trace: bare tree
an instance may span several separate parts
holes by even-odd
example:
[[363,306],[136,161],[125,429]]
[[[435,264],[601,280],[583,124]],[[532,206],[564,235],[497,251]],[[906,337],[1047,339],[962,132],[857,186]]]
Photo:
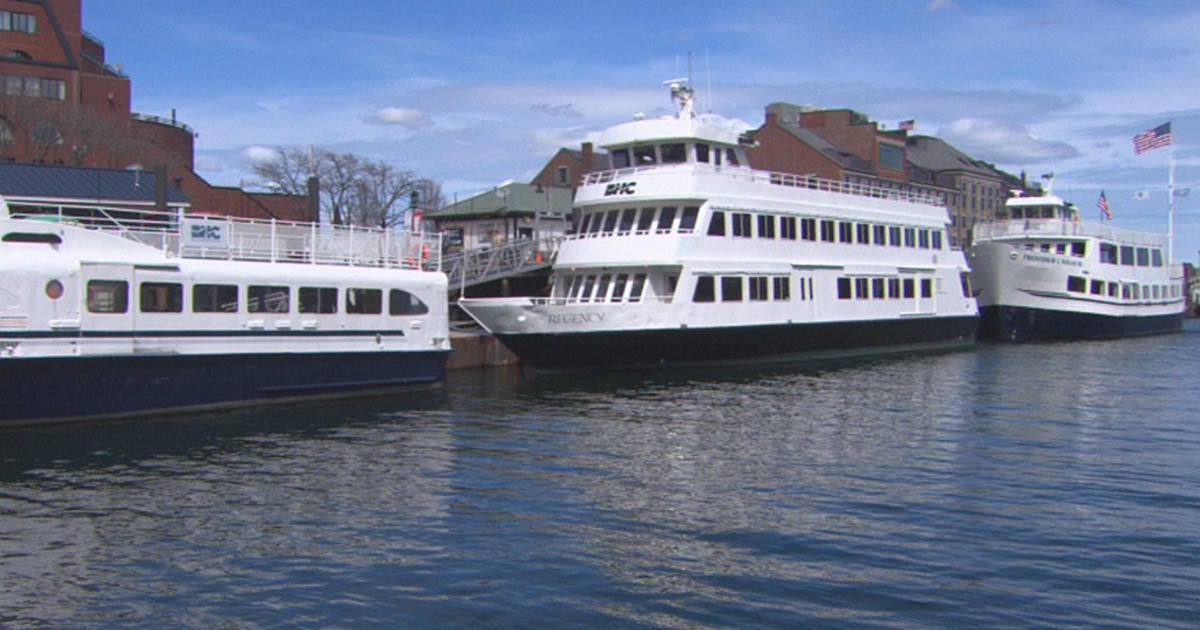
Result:
[[364,225],[374,225],[385,228],[403,224],[405,212],[414,183],[413,173],[406,171],[401,171],[386,163],[369,161],[363,163],[356,182],[352,222]]

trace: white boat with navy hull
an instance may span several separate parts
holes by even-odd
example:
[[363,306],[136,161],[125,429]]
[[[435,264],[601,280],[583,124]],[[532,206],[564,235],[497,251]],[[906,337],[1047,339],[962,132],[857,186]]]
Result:
[[417,235],[312,225],[94,208],[57,208],[50,214],[23,214],[0,202],[0,425],[135,415],[165,410],[209,408],[439,382],[450,349],[446,275],[427,267],[424,252],[440,250]]
[[1182,268],[1166,259],[1167,239],[1160,234],[1121,229],[1107,224],[1080,221],[1075,207],[1049,192],[1043,196],[1009,198],[1002,217],[975,226],[970,256],[981,312],[980,337],[1003,341],[1027,341],[1045,339],[1103,339],[1180,332],[1185,309]]
[[795,175],[755,171],[748,167],[738,133],[718,117],[694,115],[691,90],[676,83],[671,90],[680,107],[678,117],[630,122],[607,130],[600,141],[613,158],[615,170],[587,174],[575,198],[580,227],[563,242],[555,260],[550,297],[459,299],[460,306],[529,365],[545,369],[802,360],[968,347],[974,343],[979,314],[968,289],[968,269],[962,253],[947,248],[947,211],[940,199]]

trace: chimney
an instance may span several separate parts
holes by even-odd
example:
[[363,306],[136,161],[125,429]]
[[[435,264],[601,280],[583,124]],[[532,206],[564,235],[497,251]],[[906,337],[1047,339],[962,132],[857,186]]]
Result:
[[589,173],[593,171],[594,163],[594,147],[592,142],[584,142],[582,145],[582,173]]

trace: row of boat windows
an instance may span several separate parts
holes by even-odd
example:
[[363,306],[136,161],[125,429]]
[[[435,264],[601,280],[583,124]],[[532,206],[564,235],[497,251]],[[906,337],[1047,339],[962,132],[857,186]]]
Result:
[[[718,301],[724,302],[757,301],[788,301],[792,299],[790,278],[786,276],[747,276],[735,275],[715,276],[703,275],[698,277],[693,294],[693,303],[708,303]],[[812,278],[800,278],[798,296],[802,300],[812,299]]]
[[1152,300],[1176,298],[1180,297],[1180,290],[1179,286],[1159,285],[1146,285],[1135,283],[1109,282],[1095,279],[1089,279],[1079,276],[1069,276],[1067,280],[1067,291],[1074,293],[1089,293],[1093,295],[1126,300]]
[[[573,276],[568,282],[568,297],[579,302],[625,302],[636,303],[641,301],[646,284],[647,274],[640,273],[636,274],[615,274],[581,275]],[[677,277],[671,274],[668,278],[670,292],[667,294],[673,293]]]
[[[229,284],[196,284],[191,287],[191,313],[239,313],[243,302],[247,313],[290,313],[294,295],[297,312],[303,314],[335,314],[339,312],[339,293],[342,293],[342,313],[376,315],[383,313],[385,292],[379,288],[293,287],[272,285],[248,285],[243,294],[240,286]],[[184,287],[181,283],[142,282],[138,287],[138,308],[143,313],[184,313]],[[87,308],[90,313],[125,314],[129,309],[129,283],[122,280],[90,280],[87,285]],[[388,315],[419,315],[428,313],[427,305],[407,291],[392,289],[386,293]],[[47,294],[54,296],[48,284]],[[61,295],[61,287],[55,292]]]
[[[1119,246],[1112,243],[1100,242],[1100,262],[1110,264],[1128,266],[1151,267],[1164,267],[1164,259],[1162,249],[1130,246]],[[1069,254],[1074,257],[1082,258],[1086,256],[1086,243],[1081,241],[1066,243],[1062,242],[1054,243],[1042,243],[1038,245],[1031,243],[1025,243],[1025,250],[1039,250],[1045,253],[1054,253],[1058,255],[1065,255]]]
[[[844,300],[857,299],[861,300],[870,299],[892,299],[915,298],[918,285],[915,278],[883,277],[839,277],[837,281],[838,298]],[[919,285],[921,298],[933,298],[933,283],[931,278],[921,278]]]
[[742,212],[732,212],[714,211],[706,233],[710,236],[732,235],[733,237],[815,241],[942,250],[943,236],[941,231],[932,229],[836,220]]
[[612,149],[610,153],[613,165],[616,169],[657,164],[681,164],[689,161],[689,146],[693,162],[700,163],[712,163],[719,166],[724,162],[734,166],[741,165],[737,150],[731,147],[715,147],[705,143],[680,143],[646,144],[628,148]]
[[[943,235],[940,230],[806,217],[784,216],[762,213],[713,211],[707,230],[707,235],[770,239],[817,241],[941,250],[943,245]],[[578,234],[591,236],[659,233],[690,233],[695,229],[699,210],[697,206],[676,207],[665,206],[660,208],[633,208],[617,209],[584,214]]]

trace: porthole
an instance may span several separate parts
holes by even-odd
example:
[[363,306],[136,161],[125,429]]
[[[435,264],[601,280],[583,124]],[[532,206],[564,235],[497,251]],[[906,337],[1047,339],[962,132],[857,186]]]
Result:
[[47,282],[45,288],[45,292],[48,298],[52,300],[56,300],[62,297],[64,290],[62,283],[55,279]]

